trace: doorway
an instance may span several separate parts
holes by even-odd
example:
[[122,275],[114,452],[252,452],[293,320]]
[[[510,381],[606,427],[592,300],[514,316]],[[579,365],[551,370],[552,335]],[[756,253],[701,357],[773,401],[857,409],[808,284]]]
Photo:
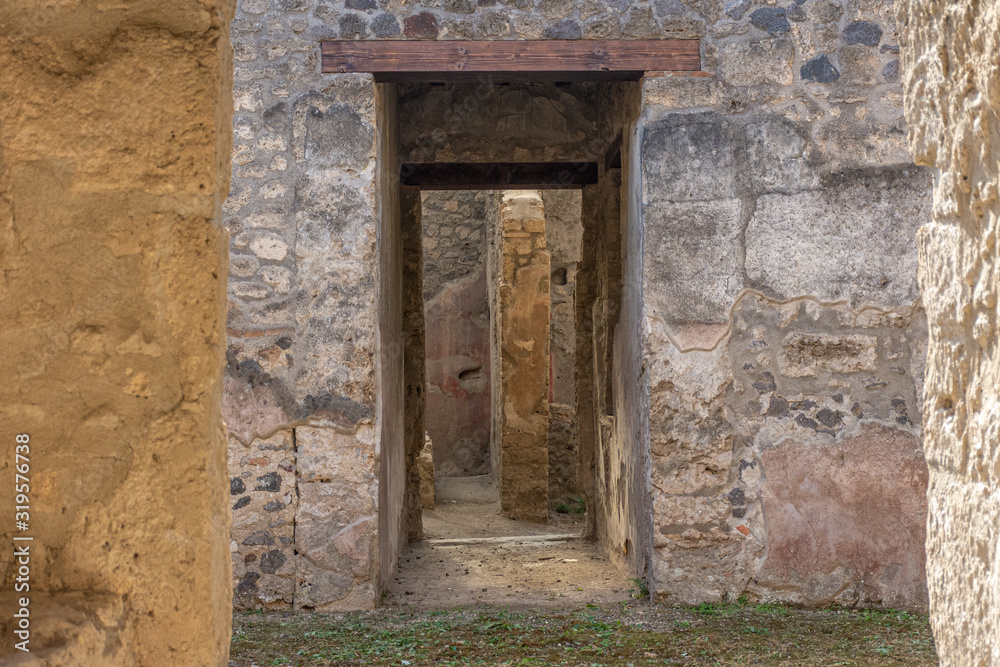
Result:
[[509,603],[509,596],[558,599],[585,591],[603,601],[625,593],[623,562],[606,540],[633,510],[634,480],[620,480],[599,461],[630,456],[605,452],[624,445],[606,425],[614,413],[613,332],[618,323],[623,281],[620,237],[628,219],[621,204],[623,136],[639,109],[636,83],[587,83],[404,83],[397,87],[403,272],[403,310],[406,387],[407,534],[411,541],[388,588],[389,600],[402,604],[455,604],[463,594],[476,600]]

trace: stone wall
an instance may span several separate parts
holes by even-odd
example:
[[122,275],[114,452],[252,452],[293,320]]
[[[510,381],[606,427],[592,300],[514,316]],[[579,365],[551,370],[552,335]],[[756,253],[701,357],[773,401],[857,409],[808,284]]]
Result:
[[497,192],[496,219],[490,222],[491,231],[487,260],[491,320],[492,400],[491,459],[504,515],[513,519],[546,523],[548,515],[549,359],[549,329],[551,257],[546,247],[544,207],[538,191],[511,191]]
[[930,175],[912,164],[906,151],[896,56],[899,50],[891,4],[823,1],[781,8],[733,2],[722,15],[706,14],[705,66],[713,76],[652,76],[645,78],[638,140],[642,217],[643,356],[647,375],[653,518],[651,588],[659,598],[681,602],[732,599],[742,594],[803,604],[876,604],[920,608],[926,605],[923,549],[926,474],[921,449],[921,395],[926,326],[916,282],[915,230],[930,216]]
[[578,451],[576,381],[576,280],[581,260],[581,246],[583,233],[582,214],[582,196],[580,190],[547,190],[541,192],[545,215],[546,243],[551,259],[550,300],[549,475],[548,498],[550,509],[582,497],[577,479]]
[[[929,176],[911,163],[905,147],[895,19],[889,1],[818,0],[781,7],[741,0],[727,5],[656,2],[532,4],[390,3],[243,0],[233,30],[237,59],[234,190],[226,209],[233,236],[227,419],[241,447],[303,425],[354,439],[356,455],[337,479],[363,479],[353,490],[357,497],[375,493],[377,480],[364,477],[390,437],[374,422],[383,379],[374,373],[377,337],[375,263],[380,187],[375,151],[375,86],[367,76],[318,74],[318,41],[323,38],[420,38],[700,37],[704,75],[648,75],[639,86],[588,83],[400,85],[399,144],[401,161],[594,161],[603,166],[611,140],[623,129],[624,158],[616,213],[587,213],[607,204],[607,181],[583,194],[584,234],[596,241],[615,228],[590,265],[603,276],[576,277],[578,485],[594,510],[589,528],[663,599],[700,602],[751,591],[756,596],[806,602],[887,603],[919,607],[926,601],[918,584],[922,485],[919,457],[923,318],[916,290],[913,234],[929,211]],[[800,533],[794,522],[765,523],[764,513],[814,506],[805,480],[767,476],[767,466],[783,466],[801,451],[830,466],[843,454],[841,515],[850,518],[816,540],[800,562],[783,562],[768,545],[792,544]],[[905,553],[842,540],[844,533],[866,534],[868,518],[849,507],[883,499],[871,488],[876,469],[864,458],[870,450],[915,472],[888,482],[899,508],[888,543],[911,545]],[[856,352],[868,355],[857,369],[838,360]],[[332,524],[327,552],[348,524]],[[349,530],[338,539],[363,555]]]
[[[232,236],[228,325],[228,360],[223,408],[232,439],[230,465],[234,489],[244,480],[246,495],[233,495],[233,555],[237,606],[287,606],[310,609],[372,607],[376,602],[384,573],[378,561],[393,569],[399,541],[403,474],[378,482],[386,470],[381,453],[401,451],[402,430],[402,377],[379,372],[401,369],[400,317],[388,299],[398,299],[398,229],[393,182],[380,180],[380,166],[390,170],[397,141],[390,135],[379,138],[379,103],[393,109],[368,76],[323,77],[316,72],[312,40],[293,31],[294,16],[275,8],[265,15],[256,14],[253,3],[244,2],[232,27],[237,59],[233,189],[223,211]],[[278,436],[293,447],[294,461],[258,455],[266,441]],[[256,555],[261,540],[285,557],[281,568],[269,574]],[[379,493],[390,493],[393,501],[379,532]],[[274,518],[258,510],[276,501],[290,505]],[[259,39],[284,30],[279,46],[265,48]],[[295,544],[282,542],[287,520],[294,526]],[[295,580],[291,592],[281,577]]]
[[433,191],[422,193],[424,304],[426,332],[427,388],[426,428],[432,442],[436,473],[445,477],[489,474],[490,398],[489,309],[487,294],[485,253],[487,228],[486,198],[494,194],[483,191]]
[[936,169],[933,217],[920,231],[920,281],[930,329],[923,413],[930,478],[927,551],[931,617],[935,643],[943,665],[1000,666],[1000,473],[1000,360],[998,356],[998,297],[1000,274],[997,240],[1000,210],[997,197],[1000,142],[998,48],[1000,41],[1000,6],[995,2],[910,0],[897,5],[904,44],[904,79],[910,147],[917,162]]
[[[0,227],[2,343],[0,498],[10,513],[2,525],[0,660],[4,665],[227,665],[231,614],[224,426],[219,410],[224,342],[227,237],[219,211],[228,188],[232,64],[227,28],[233,6],[224,1],[42,4],[17,0],[0,4]],[[28,530],[14,532],[15,478],[16,452],[27,457],[29,497]],[[19,597],[30,597],[30,654],[16,650],[13,619]],[[12,545],[29,547],[30,591],[14,592],[18,566]],[[28,447],[15,451],[17,434],[29,435]]]

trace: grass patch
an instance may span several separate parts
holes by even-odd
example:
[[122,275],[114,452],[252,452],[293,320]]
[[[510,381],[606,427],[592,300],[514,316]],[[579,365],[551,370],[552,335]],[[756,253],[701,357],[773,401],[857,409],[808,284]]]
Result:
[[686,609],[675,609],[639,601],[570,611],[516,611],[485,607],[429,612],[389,610],[330,615],[281,613],[234,615],[231,664],[240,667],[280,665],[300,666],[397,665],[555,665],[578,666],[605,665],[937,665],[927,617],[908,613],[843,610],[803,611],[772,605],[707,605]]

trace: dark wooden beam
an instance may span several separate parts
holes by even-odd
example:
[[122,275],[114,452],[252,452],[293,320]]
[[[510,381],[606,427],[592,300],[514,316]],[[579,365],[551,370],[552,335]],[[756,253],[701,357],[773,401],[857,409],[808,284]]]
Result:
[[699,39],[689,40],[607,40],[451,41],[322,41],[322,72],[327,73],[373,73],[377,81],[427,81],[480,80],[496,82],[515,80],[549,81],[638,79],[645,71],[700,71]]
[[400,180],[402,186],[431,190],[488,190],[511,189],[577,189],[597,182],[598,174],[597,164],[590,162],[568,162],[564,163],[408,163],[401,165]]

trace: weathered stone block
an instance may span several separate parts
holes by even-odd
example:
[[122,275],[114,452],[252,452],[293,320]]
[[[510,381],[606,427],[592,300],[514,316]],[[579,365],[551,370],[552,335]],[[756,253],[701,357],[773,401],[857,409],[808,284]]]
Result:
[[361,488],[374,483],[375,475],[374,453],[375,449],[373,427],[365,425],[359,427],[356,433],[342,433],[332,429],[324,428],[299,427],[295,430],[298,470],[298,477],[301,482],[334,482],[351,485],[356,485]]
[[822,371],[837,373],[850,373],[876,370],[878,338],[859,334],[845,335],[834,335],[810,333],[790,333],[783,339],[781,354],[778,358],[778,363],[781,373],[789,377],[815,377]]
[[645,208],[646,239],[644,246],[646,284],[644,288],[648,314],[674,324],[693,322],[725,322],[736,296],[743,287],[739,269],[739,242],[742,202],[735,199],[720,199],[715,201],[667,203]]
[[751,280],[787,297],[806,294],[825,301],[847,300],[854,305],[865,303],[886,307],[912,304],[918,297],[916,278],[916,257],[910,249],[910,242],[920,225],[929,215],[929,202],[925,192],[884,182],[859,183],[846,174],[840,183],[828,183],[826,189],[790,195],[775,194],[761,196],[746,232],[746,272]]
[[748,163],[752,185],[756,193],[785,192],[812,189],[819,185],[819,176],[808,155],[809,137],[807,128],[778,116],[752,121],[746,125]]
[[723,117],[713,113],[672,114],[661,120],[649,122],[644,129],[641,148],[643,175],[642,193],[645,202],[731,199],[736,195],[736,175],[735,142],[731,135],[731,127]]
[[747,42],[742,41],[729,44],[721,48],[719,71],[728,84],[735,86],[769,85],[786,86],[793,82],[793,63],[794,49],[791,39],[766,39],[757,41]]

